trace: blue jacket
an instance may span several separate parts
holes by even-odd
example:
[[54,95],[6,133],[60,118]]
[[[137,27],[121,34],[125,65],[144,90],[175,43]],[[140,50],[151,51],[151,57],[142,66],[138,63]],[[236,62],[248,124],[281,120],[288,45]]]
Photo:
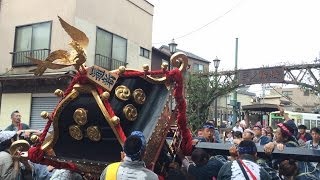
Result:
[[319,180],[320,178],[320,171],[316,168],[309,162],[298,162],[298,175],[296,176],[296,180]]
[[189,165],[188,170],[187,168],[188,174],[189,174],[195,177],[196,180],[212,180],[212,177],[217,177],[221,167],[226,163],[227,163],[227,161],[223,156],[219,155],[218,155],[210,158],[206,165],[201,166],[197,166],[193,164]]
[[256,143],[256,146],[262,146],[270,142],[270,139],[266,136],[261,136],[260,138],[256,140],[254,138],[254,142]]

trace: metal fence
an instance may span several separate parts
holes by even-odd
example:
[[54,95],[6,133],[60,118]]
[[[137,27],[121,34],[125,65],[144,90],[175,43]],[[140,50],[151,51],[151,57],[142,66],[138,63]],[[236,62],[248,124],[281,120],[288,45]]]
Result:
[[114,59],[113,59],[109,57],[98,54],[96,54],[95,57],[95,65],[97,65],[108,70],[112,70],[120,68],[118,67],[120,66],[125,66],[128,64],[125,62],[121,61]]
[[47,57],[48,57],[49,53],[50,53],[50,49],[38,49],[36,50],[20,51],[14,52],[10,52],[11,55],[12,53],[13,59],[12,65],[13,67],[18,66],[22,66],[33,65],[33,63],[27,58],[25,57],[31,57],[36,59],[43,60]]

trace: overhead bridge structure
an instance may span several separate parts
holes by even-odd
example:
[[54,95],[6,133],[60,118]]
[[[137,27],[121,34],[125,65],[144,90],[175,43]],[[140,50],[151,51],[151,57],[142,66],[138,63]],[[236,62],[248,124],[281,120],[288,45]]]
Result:
[[[240,69],[236,71],[221,71],[216,75],[219,82],[224,84],[228,84],[231,86],[230,89],[235,89],[242,86],[246,85],[259,84],[274,83],[295,84],[309,89],[317,93],[320,93],[320,63],[316,63],[314,64],[301,64],[286,66],[264,67],[260,68],[248,69]],[[215,74],[213,73],[208,76],[215,76]],[[222,95],[221,93],[217,93],[218,96]]]

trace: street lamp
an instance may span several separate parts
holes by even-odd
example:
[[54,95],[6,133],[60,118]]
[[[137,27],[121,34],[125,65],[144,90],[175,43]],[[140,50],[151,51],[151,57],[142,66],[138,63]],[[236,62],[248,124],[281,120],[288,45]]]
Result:
[[[220,60],[218,58],[217,56],[213,61],[215,69],[215,85],[216,91],[218,86],[218,82],[217,78],[218,74],[217,72],[220,62]],[[217,113],[218,115],[217,110],[217,97],[215,100],[215,110],[214,108],[215,112],[214,114],[215,120],[215,127],[217,127],[217,116],[218,118]]]
[[173,38],[171,42],[172,43],[167,44],[169,45],[169,50],[171,54],[171,55],[175,53],[176,51],[177,44],[175,42]]
[[[168,44],[169,48],[169,50],[172,56],[176,51],[177,43],[175,43],[174,38],[173,38],[171,42],[171,43]],[[173,109],[173,105],[172,92],[171,85],[170,87],[170,100],[169,98],[170,104],[170,108],[169,106],[171,113]],[[171,62],[169,58],[169,60],[168,67],[170,71],[171,69]]]
[[217,56],[216,57],[213,61],[216,72],[218,68],[221,60],[219,60]]

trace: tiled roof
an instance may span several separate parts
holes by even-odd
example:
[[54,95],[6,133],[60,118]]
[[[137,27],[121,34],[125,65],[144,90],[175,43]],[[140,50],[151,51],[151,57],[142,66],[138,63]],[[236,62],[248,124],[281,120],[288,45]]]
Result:
[[[177,49],[178,52],[182,52],[186,54],[188,57],[199,60],[199,61],[208,62],[206,63],[211,63],[211,61],[209,61],[192,53],[190,52],[185,51],[180,49]],[[162,51],[167,53],[170,54],[169,49],[170,48],[166,45],[162,45],[159,49]]]

